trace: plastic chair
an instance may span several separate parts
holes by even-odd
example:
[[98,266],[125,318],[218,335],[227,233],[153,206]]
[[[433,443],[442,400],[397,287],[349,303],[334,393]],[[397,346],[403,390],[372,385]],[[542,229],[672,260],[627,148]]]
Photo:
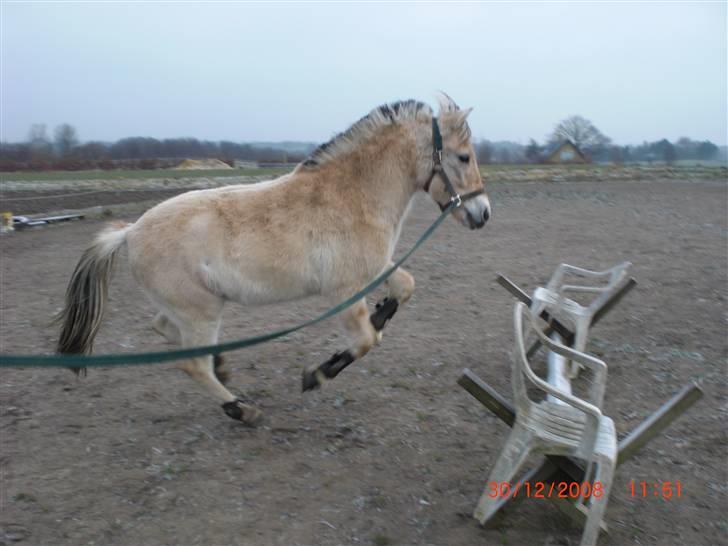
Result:
[[[572,326],[574,333],[574,339],[573,348],[580,352],[585,350],[588,334],[594,315],[619,288],[626,276],[631,263],[625,262],[604,271],[593,271],[565,264],[560,264],[545,287],[538,287],[534,293],[532,307],[536,316],[546,307],[553,316],[562,322]],[[586,306],[566,297],[564,293],[597,294]],[[567,284],[567,279],[574,277],[596,281],[595,285],[587,285]],[[573,379],[579,374],[580,366],[572,360],[566,364],[569,370],[569,377]]]
[[[541,330],[536,317],[527,306],[519,302],[514,309],[515,349],[513,371],[513,384],[516,419],[511,433],[490,474],[488,483],[510,483],[530,454],[534,453],[570,456],[582,459],[587,462],[586,482],[591,474],[592,466],[596,467],[591,487],[600,482],[602,495],[592,495],[579,501],[586,511],[587,519],[580,546],[593,546],[597,540],[601,522],[607,503],[617,457],[616,433],[613,421],[601,413],[607,370],[606,364],[597,358],[569,348],[548,338]],[[546,348],[588,368],[596,375],[588,401],[564,392],[546,382],[534,373],[529,363],[524,342],[524,315],[528,316],[526,326],[535,333]],[[500,498],[491,496],[487,487],[475,509],[474,516],[482,524],[495,513]],[[548,399],[536,402],[528,397],[526,381],[565,404],[557,404]],[[588,494],[588,488],[583,486],[582,491]]]

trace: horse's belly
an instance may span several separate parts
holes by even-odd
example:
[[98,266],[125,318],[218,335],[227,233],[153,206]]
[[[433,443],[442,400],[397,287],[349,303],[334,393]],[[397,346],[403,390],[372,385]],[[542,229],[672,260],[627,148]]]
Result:
[[251,272],[235,270],[220,264],[203,264],[201,266],[201,276],[208,289],[225,299],[247,305],[256,305],[288,301],[303,298],[321,293],[321,284],[317,279],[310,276],[299,274],[302,272],[272,270]]

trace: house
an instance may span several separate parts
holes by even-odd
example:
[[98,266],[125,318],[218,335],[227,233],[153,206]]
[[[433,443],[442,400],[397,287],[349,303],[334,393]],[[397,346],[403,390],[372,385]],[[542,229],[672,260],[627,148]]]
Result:
[[543,162],[549,164],[581,164],[588,163],[589,159],[582,153],[576,145],[569,140],[564,140],[552,144],[545,149],[543,156]]

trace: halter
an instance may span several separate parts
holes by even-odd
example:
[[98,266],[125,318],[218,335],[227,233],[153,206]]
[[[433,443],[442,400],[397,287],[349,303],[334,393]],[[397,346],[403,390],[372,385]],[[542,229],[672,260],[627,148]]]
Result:
[[430,186],[435,175],[439,175],[444,184],[447,191],[450,195],[450,201],[445,205],[437,203],[443,212],[451,203],[455,203],[453,208],[459,208],[464,202],[484,193],[484,189],[480,189],[473,191],[461,196],[455,189],[442,164],[442,153],[443,147],[442,138],[437,121],[437,118],[433,116],[432,121],[433,145],[433,159],[434,163],[431,175],[424,187],[425,192],[429,193]]

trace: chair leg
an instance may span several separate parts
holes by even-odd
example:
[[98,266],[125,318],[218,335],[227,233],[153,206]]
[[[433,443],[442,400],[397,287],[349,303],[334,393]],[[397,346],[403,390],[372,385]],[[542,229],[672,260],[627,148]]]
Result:
[[493,490],[490,484],[495,483],[498,489],[503,482],[512,483],[513,478],[526,460],[532,448],[532,434],[516,421],[510,434],[490,474],[484,491],[474,511],[474,518],[483,524],[493,515],[495,507],[501,499],[498,494],[493,495]]
[[592,496],[588,508],[587,519],[580,544],[580,546],[595,546],[599,535],[600,527],[608,502],[609,495],[611,488],[616,461],[606,458],[600,458],[592,485],[601,484],[603,494],[598,497]]

